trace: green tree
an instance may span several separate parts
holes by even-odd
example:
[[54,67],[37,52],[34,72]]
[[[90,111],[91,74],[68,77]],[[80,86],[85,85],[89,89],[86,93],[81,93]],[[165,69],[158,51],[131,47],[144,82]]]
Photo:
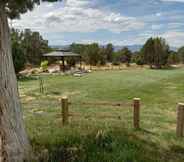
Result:
[[[6,159],[6,161],[11,162],[22,162],[29,157],[30,146],[25,130],[22,117],[21,107],[19,99],[18,90],[15,72],[14,68],[13,63],[11,48],[11,43],[10,32],[8,24],[8,18],[12,19],[19,17],[21,13],[25,13],[29,10],[32,10],[35,4],[40,4],[40,0],[1,0],[0,3],[0,79],[0,94],[1,102],[0,100],[1,119],[0,126],[1,142],[3,145],[3,151],[1,148],[4,157],[0,157],[3,159]],[[47,0],[53,2],[57,0]]]
[[84,54],[85,54],[87,63],[90,63],[88,64],[92,65],[96,66],[99,62],[100,58],[99,51],[100,49],[98,44],[96,43],[92,43],[94,44],[87,45],[85,49]]
[[101,64],[102,65],[106,64],[107,61],[111,61],[112,63],[113,57],[113,48],[112,44],[109,44],[105,47],[101,47],[96,43],[90,44],[84,45],[86,44],[78,44],[75,43],[71,44],[70,48],[72,52],[80,54],[82,57],[82,59],[85,63],[93,65]]
[[49,52],[51,50],[48,45],[48,41],[43,39],[39,32],[33,32],[29,29],[26,29],[23,33],[22,31],[23,38],[22,45],[24,49],[24,51],[26,58],[26,62],[35,65],[40,65],[41,60],[42,56],[42,54]]
[[106,48],[102,47],[101,47],[98,52],[99,57],[99,61],[100,65],[105,65],[107,61]]
[[127,66],[131,66],[130,65],[132,55],[131,51],[126,47],[124,48],[120,51],[122,56],[121,58],[121,62],[126,63]]
[[112,64],[115,65],[120,65],[121,61],[122,54],[121,51],[115,51],[117,52],[113,52],[113,60]]
[[75,53],[82,54],[83,53],[85,49],[85,45],[81,44],[72,43],[70,46],[70,50]]
[[18,72],[20,71],[24,68],[26,60],[25,61],[25,57],[21,42],[22,42],[22,36],[18,30],[16,30],[12,29],[11,32],[12,49],[12,53],[14,66],[16,74],[20,73]]
[[168,63],[169,65],[172,64],[178,64],[180,62],[180,58],[177,52],[173,51],[169,51]]
[[184,47],[182,47],[178,49],[178,52],[177,52],[180,58],[180,62],[183,63],[184,63]]
[[87,63],[88,60],[86,59],[88,58],[85,52],[86,48],[86,45],[73,43],[70,45],[70,50],[75,53],[80,54],[82,58],[82,62],[83,61]]
[[137,51],[133,53],[132,56],[131,62],[136,63],[138,65],[144,65],[143,57],[141,53],[142,52],[139,52]]
[[147,41],[141,50],[142,56],[143,54],[143,59],[146,64],[150,65],[150,67],[151,69],[154,63],[155,52],[154,51],[154,42],[153,38],[151,38],[147,40]]
[[110,62],[114,61],[113,60],[113,50],[114,52],[113,46],[110,42],[109,45],[108,43],[105,49],[105,54],[107,55],[106,58],[107,56],[107,61]]
[[141,51],[143,55],[143,59],[145,63],[149,64],[152,69],[153,66],[160,69],[161,67],[166,65],[168,60],[169,54],[169,47],[165,40],[166,39],[160,38],[151,38],[147,40],[147,41],[143,47]]

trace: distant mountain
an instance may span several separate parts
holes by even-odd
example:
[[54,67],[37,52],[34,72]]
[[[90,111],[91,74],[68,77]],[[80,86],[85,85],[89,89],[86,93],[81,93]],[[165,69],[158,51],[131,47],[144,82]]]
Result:
[[70,45],[50,45],[51,48],[58,49],[66,49],[70,47]]
[[122,48],[126,47],[133,52],[138,51],[142,48],[142,45],[129,45],[125,46],[114,46],[115,51],[121,50]]
[[[137,45],[139,44],[135,45],[129,45],[125,46],[121,45],[123,46],[118,45],[120,46],[116,45],[114,47],[115,52],[116,51],[120,50],[125,47],[126,47],[133,52],[138,51],[144,46],[142,45]],[[70,45],[55,45],[51,46],[52,48],[63,49],[69,48]],[[178,48],[174,47],[170,47],[171,50],[176,51],[177,51]],[[105,45],[100,45],[103,46]]]
[[[126,46],[114,46],[115,51],[121,50],[122,48],[126,47],[133,52],[138,51],[140,51],[143,46],[144,45],[128,45]],[[171,50],[176,51],[179,49],[175,47],[170,47]]]

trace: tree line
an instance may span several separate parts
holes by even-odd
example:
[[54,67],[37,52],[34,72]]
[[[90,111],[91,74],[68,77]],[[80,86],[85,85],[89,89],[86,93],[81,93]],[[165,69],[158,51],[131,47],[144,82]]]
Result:
[[73,43],[70,47],[70,48],[72,52],[80,54],[82,57],[82,61],[83,61],[88,64],[96,66],[97,65],[104,65],[109,62],[114,64],[117,65],[121,63],[126,63],[129,67],[130,61],[131,63],[132,52],[127,48],[126,47],[116,52],[115,51],[113,45],[110,43],[105,46],[101,46],[97,43],[87,44],[88,45],[83,44],[79,44]]
[[95,43],[84,45],[86,44],[78,44],[74,43],[69,47],[72,51],[81,55],[84,62],[91,65],[104,65],[107,63],[111,63],[114,65],[120,65],[118,64],[124,63],[128,66],[130,66],[130,63],[135,63],[138,65],[142,65],[146,64],[150,66],[150,68],[155,68],[160,69],[169,65],[174,64],[184,63],[184,47],[179,48],[178,51],[175,51],[171,50],[165,39],[158,37],[154,38],[150,37],[146,42],[140,50],[140,51],[133,52],[126,47],[122,48],[121,50],[115,51],[112,44],[108,44],[105,46],[100,46],[99,44]]
[[12,53],[15,70],[16,74],[17,73],[24,68],[26,64],[36,65],[40,65],[41,60],[42,58],[42,54],[49,52],[52,50],[48,45],[48,41],[43,39],[39,32],[33,32],[29,29],[25,29],[24,31],[20,31],[15,29],[11,29],[11,35]]
[[[82,57],[82,61],[87,64],[95,66],[100,65],[104,65],[108,63],[112,63],[114,65],[119,65],[122,63],[127,64],[125,65],[130,66],[130,63],[135,63],[138,65],[142,65],[146,64],[150,66],[150,68],[155,68],[160,69],[164,67],[168,66],[172,64],[184,63],[184,47],[179,48],[178,51],[172,51],[167,43],[165,39],[158,37],[154,38],[149,38],[143,46],[139,51],[133,52],[126,47],[124,47],[120,50],[116,51],[111,43],[101,47],[98,43],[86,44],[78,44],[74,43],[70,45],[70,49],[72,52],[80,54]],[[12,52],[15,69],[16,73],[25,68],[25,64],[40,65],[42,57],[42,54],[55,50],[48,46],[48,41],[43,39],[39,32],[32,32],[31,30],[27,29],[23,31],[15,30],[17,29],[12,29],[11,32],[12,48]],[[71,59],[67,59],[68,64],[74,65],[76,60]]]

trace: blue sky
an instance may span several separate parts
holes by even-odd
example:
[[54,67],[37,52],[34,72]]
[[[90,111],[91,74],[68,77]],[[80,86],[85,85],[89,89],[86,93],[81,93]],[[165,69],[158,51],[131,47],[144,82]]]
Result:
[[31,28],[32,30],[41,32],[44,38],[49,40],[49,45],[65,45],[73,42],[80,43],[89,43],[96,42],[103,44],[112,43],[116,45],[123,45],[144,44],[146,40],[150,37],[160,36],[165,38],[171,46],[179,47],[184,45],[184,0],[66,0],[62,2],[52,3],[43,3],[32,11],[22,15],[20,20],[13,20],[12,24],[16,28],[20,29]]

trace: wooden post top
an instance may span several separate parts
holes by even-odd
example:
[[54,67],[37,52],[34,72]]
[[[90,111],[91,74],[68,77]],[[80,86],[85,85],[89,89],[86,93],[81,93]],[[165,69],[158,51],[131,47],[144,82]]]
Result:
[[138,98],[134,98],[134,101],[140,101],[142,99]]
[[66,96],[64,96],[60,98],[60,101],[67,100],[68,100],[68,97]]
[[68,97],[67,96],[63,96],[62,99],[68,99]]
[[178,106],[184,107],[184,103],[178,103]]

